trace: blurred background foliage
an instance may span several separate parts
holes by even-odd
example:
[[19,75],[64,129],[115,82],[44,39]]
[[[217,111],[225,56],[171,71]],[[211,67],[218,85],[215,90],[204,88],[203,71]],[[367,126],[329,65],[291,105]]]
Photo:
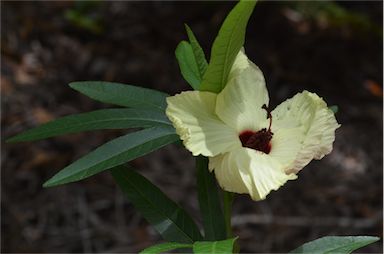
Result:
[[[64,136],[34,143],[4,144],[4,138],[64,115],[110,107],[90,100],[70,89],[66,84],[76,80],[101,80],[121,82],[161,90],[171,94],[190,89],[179,73],[174,51],[179,41],[185,39],[184,22],[191,26],[208,56],[210,47],[222,21],[234,2],[156,2],[88,1],[61,1],[57,2],[2,2],[1,30],[2,160],[2,217],[1,252],[135,252],[161,240],[119,191],[107,172],[81,182],[50,189],[42,189],[41,184],[60,169],[99,145],[121,134],[121,131],[101,131]],[[252,202],[246,195],[239,195],[235,201],[233,224],[243,252],[285,252],[313,239],[327,235],[374,235],[382,237],[383,174],[382,61],[382,1],[303,1],[291,2],[259,1],[249,24],[245,47],[249,57],[263,70],[273,106],[304,89],[318,93],[331,105],[338,105],[337,119],[341,124],[332,154],[320,161],[313,162],[300,173],[298,180],[290,182],[277,192],[271,193],[266,201]],[[179,145],[173,145],[134,161],[134,166],[155,183],[172,198],[180,203],[198,220],[193,157]],[[366,253],[383,253],[379,242],[360,251]]]
[[103,23],[102,19],[100,15],[100,8],[102,4],[102,0],[98,1],[74,1],[74,6],[67,9],[64,13],[65,18],[72,24],[77,27],[88,31],[97,34],[102,34],[103,30]]
[[330,28],[335,27],[339,28],[348,27],[358,32],[373,33],[378,36],[378,39],[382,37],[382,27],[374,22],[367,14],[351,9],[344,7],[343,2],[331,1],[301,1],[297,2],[289,2],[285,3],[289,6],[291,12],[287,11],[287,16],[291,17],[291,21],[300,21],[304,20],[309,21],[316,22],[319,27],[325,28],[330,27]]

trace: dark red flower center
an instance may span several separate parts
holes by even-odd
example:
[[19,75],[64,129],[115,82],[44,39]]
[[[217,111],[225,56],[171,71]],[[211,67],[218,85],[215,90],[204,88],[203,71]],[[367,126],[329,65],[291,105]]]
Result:
[[239,138],[241,142],[243,147],[245,147],[264,152],[264,153],[269,154],[271,150],[271,141],[273,134],[271,131],[272,117],[272,116],[266,105],[263,105],[263,110],[264,108],[267,112],[267,116],[270,120],[269,128],[268,129],[264,128],[256,132],[250,130],[246,130],[240,133]]
[[239,136],[240,139],[243,147],[245,147],[253,149],[264,152],[264,153],[269,154],[271,150],[271,144],[270,142],[272,138],[273,134],[270,130],[264,128],[259,131],[255,132],[248,130],[242,132]]

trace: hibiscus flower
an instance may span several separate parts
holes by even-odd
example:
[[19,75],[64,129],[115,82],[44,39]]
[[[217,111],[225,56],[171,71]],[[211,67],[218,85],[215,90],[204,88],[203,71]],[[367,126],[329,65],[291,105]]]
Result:
[[167,105],[166,113],[173,124],[184,145],[194,156],[201,155],[209,157],[209,170],[214,172],[219,185],[225,190],[231,192],[249,194],[254,201],[264,199],[272,190],[276,190],[290,180],[297,179],[297,173],[313,159],[320,159],[331,152],[335,136],[335,130],[340,126],[337,122],[333,113],[327,106],[324,100],[314,93],[304,91],[278,105],[273,111],[269,111],[269,98],[263,75],[259,68],[247,58],[244,52],[240,50],[231,69],[225,88],[218,94],[206,91],[187,91],[167,98]]

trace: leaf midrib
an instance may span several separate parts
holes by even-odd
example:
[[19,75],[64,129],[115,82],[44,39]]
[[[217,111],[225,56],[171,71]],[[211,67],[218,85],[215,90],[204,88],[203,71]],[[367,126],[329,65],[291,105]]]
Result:
[[[169,138],[169,136],[175,135],[177,134],[171,133],[165,135],[159,136],[153,139],[151,139],[143,143],[138,144],[134,146],[124,150],[124,151],[117,154],[115,153],[112,155],[106,158],[101,161],[99,160],[86,167],[82,167],[82,168],[77,170],[76,173],[69,175],[65,175],[61,178],[52,183],[49,184],[51,185],[57,185],[69,178],[73,178],[75,176],[80,176],[79,179],[83,179],[87,176],[88,176],[89,171],[100,164],[113,159],[116,157],[133,149],[139,148],[151,142],[156,141],[163,138]],[[73,167],[74,164],[72,164],[62,170],[68,170],[68,167]],[[100,147],[90,152],[92,153],[100,149]],[[74,163],[78,163],[79,161],[80,160],[84,159],[86,157],[83,157]],[[112,166],[102,169],[105,170],[109,169],[114,166]],[[126,136],[133,133],[131,133],[124,135]],[[49,179],[47,183],[50,181]],[[59,173],[62,172],[61,170]],[[110,141],[111,142],[114,140]],[[118,165],[113,165],[116,166]]]
[[354,250],[351,251],[354,251],[355,250],[363,247],[371,243],[376,242],[371,240],[372,241],[368,241],[364,242],[364,244],[356,242],[352,243],[346,243],[342,245],[335,248],[330,249],[332,250],[327,250],[327,251],[323,253],[326,254],[330,254],[335,253],[333,252],[343,248],[347,248],[352,245],[356,245],[357,245],[357,249],[356,246],[353,247]]
[[[160,121],[153,120],[149,118],[141,118],[117,117],[118,118],[114,118],[95,120],[90,120],[90,121],[86,123],[82,123],[76,124],[76,123],[70,127],[69,128],[70,128],[73,126],[84,126],[92,123],[96,123],[114,121],[125,121],[129,120],[136,121],[138,120],[143,121],[153,122],[158,123],[160,123],[171,126],[173,125],[171,123],[167,121],[163,121],[159,120]],[[53,128],[53,130],[59,129],[61,128]],[[67,128],[69,127],[61,127],[63,128]]]
[[[106,161],[111,160],[120,155],[134,149],[139,148],[147,144],[159,140],[157,139],[167,138],[172,135],[176,135],[174,134],[168,134],[166,135],[157,137],[157,138],[146,141],[148,142],[138,144],[133,147],[127,149],[122,152],[115,154],[100,162],[101,161],[99,161],[91,166],[87,168],[83,168],[84,172],[85,171],[83,175],[87,175],[88,171],[92,168],[97,166],[101,163],[105,163]],[[105,168],[107,169],[111,168],[110,166],[109,168]]]
[[[99,89],[93,88],[89,88],[92,86],[88,86],[88,87],[88,91],[93,91],[96,93],[105,95],[105,94],[109,95],[109,99],[112,97],[124,98],[124,96],[118,92],[114,90],[113,93],[109,92],[110,93],[106,93],[103,91],[105,87],[102,87],[102,89],[98,88]],[[136,99],[133,97],[131,97],[131,101],[135,102],[135,104],[142,105],[149,105],[157,109],[158,110],[164,111],[165,108],[164,105],[160,105],[153,103],[155,102],[147,101],[143,101]],[[117,102],[108,102],[106,103],[118,105],[129,108],[131,107],[134,108],[139,108],[125,105],[123,103]],[[84,94],[96,100],[104,102],[104,98],[94,98],[89,94],[85,91],[85,93]],[[160,93],[158,96],[156,94],[156,98],[162,99],[167,97],[167,94],[163,94],[165,95],[164,97],[160,97]],[[83,88],[78,89],[77,87],[73,89],[75,89],[81,92],[84,92],[84,90],[87,90],[87,89],[82,89]],[[113,96],[113,95],[117,95],[118,96]],[[121,85],[123,84],[118,84]],[[117,88],[112,88],[115,89]]]
[[224,71],[224,70],[227,71],[227,65],[229,64],[226,64],[228,59],[230,45],[232,45],[232,38],[236,27],[239,22],[240,18],[241,20],[241,15],[237,15],[235,24],[231,30],[230,33],[230,38],[229,42],[226,46],[225,53],[225,58],[223,74],[224,74],[226,75],[222,75],[222,78],[220,86],[220,90],[222,90],[223,87],[228,76]]
[[[128,117],[117,117],[115,118],[104,119],[94,120],[88,120],[88,122],[72,123],[70,127],[62,126],[52,127],[43,125],[35,128],[42,128],[39,130],[33,129],[29,130],[24,133],[21,133],[13,138],[10,138],[9,141],[14,142],[20,140],[29,139],[33,139],[47,136],[47,138],[52,137],[51,134],[59,130],[64,129],[70,129],[66,132],[61,135],[70,134],[73,132],[75,132],[78,130],[71,130],[74,128],[78,128],[89,125],[93,124],[97,124],[105,122],[109,122],[113,121],[118,122],[131,121],[129,120],[135,121],[139,121],[151,123],[156,123],[168,126],[172,126],[171,122],[159,120],[153,120],[153,118],[140,118],[136,117],[132,118]],[[106,128],[104,127],[97,127],[88,131],[94,130],[98,130],[100,128]],[[123,129],[125,128],[118,127],[115,129]],[[59,121],[62,119],[58,119],[55,121]],[[46,125],[52,124],[48,122]],[[125,127],[126,129],[131,128],[129,127]],[[70,121],[72,120],[67,120]],[[108,127],[111,128],[113,127]]]
[[[154,210],[158,210],[158,212],[171,221],[172,221],[173,225],[175,225],[178,230],[188,239],[189,239],[192,244],[194,241],[192,238],[179,227],[178,224],[176,224],[174,220],[169,217],[162,209],[156,209]],[[131,184],[127,177],[128,176],[123,175],[123,176],[130,185],[143,197],[152,207],[156,208],[156,205],[148,199],[146,197],[140,190],[140,188],[136,188],[136,186]],[[178,209],[182,209],[175,203],[174,203],[177,208]]]

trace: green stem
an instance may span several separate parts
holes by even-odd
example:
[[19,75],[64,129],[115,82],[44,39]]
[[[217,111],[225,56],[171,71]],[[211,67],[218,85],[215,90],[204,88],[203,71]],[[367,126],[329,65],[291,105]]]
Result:
[[[224,191],[223,192],[223,209],[226,231],[226,233],[227,239],[232,238],[233,238],[234,235],[233,234],[231,222],[232,209],[232,205],[234,200],[235,193]],[[240,251],[240,247],[237,241],[235,241],[233,248],[233,253],[239,253]]]
[[221,205],[221,200],[218,191],[214,174],[209,172],[208,167],[208,158],[201,156],[196,157],[197,176],[198,198],[200,210],[202,215],[202,219],[204,228],[204,240],[210,241],[221,240],[226,239],[226,231],[224,217]]
[[233,193],[225,191],[223,193],[223,205],[225,225],[226,229],[226,233],[227,239],[232,238],[233,236],[232,228],[231,223],[231,219],[232,205],[234,197],[234,193]]

